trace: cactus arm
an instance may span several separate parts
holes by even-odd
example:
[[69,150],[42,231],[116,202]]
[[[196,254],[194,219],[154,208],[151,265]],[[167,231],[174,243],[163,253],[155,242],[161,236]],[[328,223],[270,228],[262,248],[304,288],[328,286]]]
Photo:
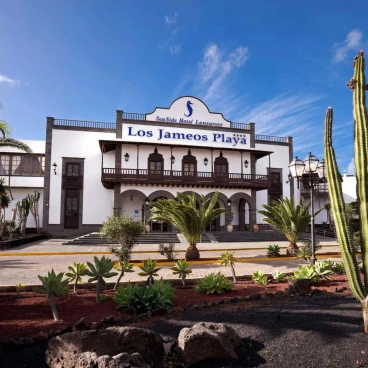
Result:
[[365,59],[362,51],[359,51],[358,55],[355,59],[354,64],[354,73],[353,80],[351,81],[353,93],[353,111],[355,123],[355,135],[354,139],[355,161],[357,180],[357,199],[359,204],[360,240],[363,263],[365,288],[368,293],[368,205],[368,126],[368,122],[366,106],[366,83],[364,70],[365,68]]
[[332,145],[332,126],[333,112],[332,108],[328,108],[326,113],[325,126],[325,140],[324,144],[327,174],[327,178],[331,205],[331,207],[336,227],[336,231],[347,275],[349,280],[349,284],[355,297],[359,300],[363,300],[366,295],[362,281],[360,277],[357,260],[354,252],[352,242],[349,235],[347,219],[345,213],[345,204],[343,199],[340,175],[337,166],[334,149]]

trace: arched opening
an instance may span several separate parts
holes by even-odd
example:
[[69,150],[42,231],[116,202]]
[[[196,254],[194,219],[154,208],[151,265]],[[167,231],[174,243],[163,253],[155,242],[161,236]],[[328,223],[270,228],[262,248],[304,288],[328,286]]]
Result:
[[[148,199],[151,205],[151,208],[154,207],[154,202],[155,202],[161,199],[175,199],[175,196],[171,193],[163,190],[159,190],[152,193],[148,196]],[[151,221],[150,220],[151,231],[154,232],[172,232],[173,228],[171,224],[165,222],[153,221],[155,220]]]
[[[211,225],[206,228],[206,231],[218,231],[225,230],[226,226],[226,215],[224,211],[223,213],[212,222]],[[215,206],[215,208],[221,208],[226,210],[227,208],[227,203],[228,199],[227,196],[220,192],[219,194],[218,192],[218,200]],[[205,198],[211,198],[215,193],[216,192],[211,192],[206,195]]]
[[145,210],[145,200],[146,196],[142,192],[138,190],[131,189],[125,191],[120,194],[120,206],[119,211],[132,217],[137,220],[141,220],[144,224],[148,218],[148,214]]
[[148,167],[149,175],[151,175],[158,176],[163,175],[164,165],[164,160],[163,155],[158,153],[157,147],[155,147],[154,152],[149,155],[148,160]]
[[256,199],[245,193],[237,193],[233,195],[229,199],[233,204],[232,209],[237,212],[234,215],[234,219],[238,217],[238,224],[236,227],[237,230],[242,231],[252,231],[253,226],[256,222]]

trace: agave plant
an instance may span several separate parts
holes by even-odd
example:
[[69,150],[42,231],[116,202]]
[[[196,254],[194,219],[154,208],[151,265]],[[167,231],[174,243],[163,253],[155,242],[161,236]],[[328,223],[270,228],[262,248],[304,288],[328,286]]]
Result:
[[340,275],[344,273],[345,271],[344,265],[343,262],[337,262],[333,265],[332,270],[335,274],[339,274]]
[[171,269],[172,270],[174,275],[178,275],[179,278],[181,278],[183,286],[185,286],[185,279],[188,274],[192,273],[192,270],[189,269],[190,265],[189,263],[184,260],[178,260],[175,264]]
[[70,290],[68,286],[68,279],[63,280],[64,273],[60,272],[57,276],[52,268],[52,271],[47,273],[49,274],[46,277],[38,276],[43,286],[39,287],[35,287],[33,291],[45,294],[47,294],[49,299],[53,315],[55,321],[59,322],[60,321],[56,307],[55,301],[55,297],[62,296],[69,294]]
[[153,276],[158,276],[158,274],[157,272],[162,268],[157,268],[157,262],[150,259],[144,261],[142,266],[139,266],[139,267],[143,272],[138,273],[140,277],[141,276],[148,276],[147,280],[147,284],[151,286],[154,282],[154,280]]
[[280,251],[281,249],[279,245],[277,244],[270,244],[268,247],[267,255],[275,257],[276,256],[280,256]]
[[74,263],[73,266],[69,266],[68,268],[70,272],[68,272],[64,275],[69,278],[68,282],[73,282],[74,280],[74,285],[73,290],[75,294],[77,291],[77,284],[82,282],[82,276],[86,275],[87,267],[87,265],[83,263]]
[[115,267],[120,273],[118,278],[114,286],[114,289],[112,290],[116,291],[117,287],[118,286],[121,279],[124,275],[126,273],[130,272],[134,272],[132,268],[133,268],[133,264],[130,264],[129,261],[120,261]]
[[273,279],[274,280],[278,282],[278,283],[286,281],[285,280],[285,274],[277,270],[274,270],[271,274],[271,275]]
[[124,309],[128,311],[140,313],[162,308],[166,309],[170,309],[174,295],[172,286],[169,282],[165,281],[162,278],[150,286],[144,285],[141,286],[137,284],[133,285],[129,282],[126,287],[119,286],[116,296],[112,299],[118,304],[116,309]]
[[252,274],[252,279],[254,283],[261,285],[266,287],[268,285],[269,281],[267,275],[265,275],[264,271],[257,271]]
[[90,270],[86,270],[86,274],[92,277],[87,281],[90,282],[97,281],[96,294],[96,301],[99,302],[100,298],[101,286],[105,283],[104,278],[109,278],[118,274],[115,272],[110,272],[113,268],[113,264],[111,259],[107,258],[106,259],[104,255],[101,259],[94,257],[94,264],[87,262],[89,269]]
[[318,274],[316,272],[315,268],[313,264],[309,264],[311,265],[304,265],[306,266],[299,265],[297,270],[294,270],[294,275],[290,277],[293,279],[301,278],[310,279],[312,283],[318,283],[320,282],[320,278]]
[[333,271],[332,272],[333,263],[335,262],[328,260],[320,260],[316,262],[314,266],[316,274],[320,277],[318,278],[322,278],[322,277],[330,281],[331,280],[329,276],[331,275]]
[[225,251],[221,256],[221,261],[220,265],[223,266],[228,266],[230,267],[233,279],[233,282],[236,283],[237,281],[235,272],[234,265],[237,260],[238,259],[234,256],[234,252]]

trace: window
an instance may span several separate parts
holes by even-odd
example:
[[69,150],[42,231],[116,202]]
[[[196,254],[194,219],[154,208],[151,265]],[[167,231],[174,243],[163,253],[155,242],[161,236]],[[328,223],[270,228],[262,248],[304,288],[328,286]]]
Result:
[[45,157],[40,155],[28,154],[22,155],[10,155],[9,154],[7,158],[6,155],[1,155],[0,174],[4,170],[9,172],[10,170],[11,175],[18,176],[43,176],[44,174]]
[[149,168],[150,174],[155,175],[161,175],[162,173],[162,162],[160,161],[150,161],[150,164]]
[[191,154],[191,150],[189,148],[188,153],[188,154],[183,157],[182,162],[182,168],[183,176],[186,177],[190,177],[197,176],[197,162],[196,157]]
[[10,163],[10,156],[8,155],[1,155],[0,160],[0,175],[9,175]]
[[66,175],[70,177],[71,176],[79,176],[80,171],[80,167],[79,163],[67,163],[66,166]]
[[164,161],[162,154],[158,154],[157,147],[155,147],[154,153],[151,153],[148,158],[148,167],[149,175],[163,175]]
[[276,200],[282,199],[282,194],[283,190],[282,185],[282,169],[270,168],[272,169],[268,169],[268,172],[270,177],[271,185],[269,189],[268,188],[269,202],[270,203],[273,201],[278,201]]
[[228,175],[228,160],[224,157],[223,156],[222,152],[220,152],[220,156],[216,158],[214,162],[215,168],[215,176],[218,177],[227,177]]

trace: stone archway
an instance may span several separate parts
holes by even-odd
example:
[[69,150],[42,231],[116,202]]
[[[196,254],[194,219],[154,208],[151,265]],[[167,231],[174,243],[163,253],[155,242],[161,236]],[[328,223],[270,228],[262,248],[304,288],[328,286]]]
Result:
[[[216,231],[224,230],[226,227],[226,217],[225,213],[222,213],[219,217],[214,220],[210,226],[210,230],[211,232],[213,228]],[[228,197],[224,194],[220,192],[218,194],[218,200],[216,204],[215,208],[221,208],[225,209],[226,212],[227,208]],[[206,195],[205,198],[211,198],[215,193],[216,192],[211,192]],[[225,225],[221,225],[222,222]]]
[[[176,197],[171,193],[167,191],[163,190],[158,190],[156,191],[151,193],[148,197],[148,198],[150,202],[154,202],[155,200],[164,198],[167,199],[175,199]],[[158,223],[152,222],[151,225],[151,231],[166,232],[171,232],[175,229],[174,228],[171,223]],[[149,214],[150,207],[149,205],[148,208],[148,212]]]
[[121,211],[129,215],[138,220],[139,219],[144,223],[146,219],[147,214],[145,210],[145,203],[146,195],[140,191],[134,189],[130,189],[120,193],[120,205],[119,212]]
[[229,199],[232,203],[236,202],[238,199],[239,203],[238,207],[239,215],[239,231],[245,231],[245,215],[246,205],[250,206],[249,207],[249,230],[253,232],[253,225],[256,224],[256,198],[249,195],[248,194],[239,192],[231,196]]

